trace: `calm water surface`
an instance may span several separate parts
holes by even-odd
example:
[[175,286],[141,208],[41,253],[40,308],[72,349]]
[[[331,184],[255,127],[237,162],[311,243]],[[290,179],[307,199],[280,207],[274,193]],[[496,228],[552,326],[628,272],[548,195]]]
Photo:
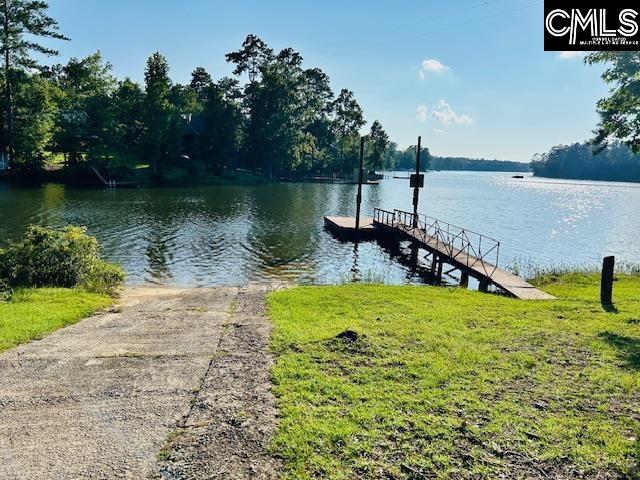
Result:
[[[410,268],[396,261],[384,247],[374,242],[355,245],[339,242],[323,230],[323,215],[355,215],[355,185],[283,184],[254,187],[208,187],[181,189],[147,189],[111,191],[69,189],[55,183],[35,189],[18,189],[0,185],[0,237],[3,241],[18,238],[29,224],[60,226],[68,224],[84,225],[102,242],[105,257],[124,265],[130,284],[217,285],[277,280],[326,283],[342,281],[353,276],[383,278],[390,283],[413,283],[421,280]],[[421,196],[421,212],[488,235],[501,241],[501,266],[532,261],[538,263],[597,264],[604,254],[614,254],[621,260],[640,263],[640,185],[631,184],[533,179],[514,179],[507,173],[433,172],[427,175],[426,187]],[[374,207],[411,209],[412,193],[406,180],[383,180],[381,185],[364,187],[364,213],[371,215]]]

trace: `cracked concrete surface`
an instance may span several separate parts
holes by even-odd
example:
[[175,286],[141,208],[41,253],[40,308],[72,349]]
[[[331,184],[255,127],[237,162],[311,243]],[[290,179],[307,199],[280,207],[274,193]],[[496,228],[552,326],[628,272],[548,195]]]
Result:
[[275,426],[275,403],[270,391],[269,378],[270,358],[267,352],[270,325],[264,314],[265,288],[224,288],[187,290],[143,287],[127,290],[117,310],[92,317],[41,339],[0,354],[0,478],[5,479],[232,478],[276,478],[279,464],[265,452]]

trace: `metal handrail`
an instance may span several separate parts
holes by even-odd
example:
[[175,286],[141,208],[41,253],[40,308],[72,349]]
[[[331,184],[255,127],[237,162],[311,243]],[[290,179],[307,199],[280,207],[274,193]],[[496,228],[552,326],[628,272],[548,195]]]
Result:
[[395,212],[385,210],[376,208],[374,210],[374,221],[378,223],[390,226],[394,226],[395,222]]
[[374,209],[375,222],[398,229],[418,238],[424,243],[432,246],[439,251],[444,251],[446,255],[469,268],[480,266],[485,275],[489,278],[493,276],[498,268],[500,249],[500,242],[488,236],[421,214],[416,216],[412,213],[400,210],[389,211],[380,209]]

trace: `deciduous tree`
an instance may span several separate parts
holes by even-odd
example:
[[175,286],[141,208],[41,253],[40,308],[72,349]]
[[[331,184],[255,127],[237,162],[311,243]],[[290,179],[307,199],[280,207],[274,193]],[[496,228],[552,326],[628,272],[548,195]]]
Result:
[[590,53],[584,60],[589,64],[606,64],[607,67],[602,76],[603,80],[611,86],[609,97],[599,101],[597,107],[601,117],[601,121],[593,142],[596,146],[605,145],[609,139],[616,139],[626,144],[636,153],[640,152],[640,51],[616,52],[601,52]]
[[59,110],[56,120],[56,129],[54,137],[54,143],[56,150],[64,153],[71,165],[79,164],[85,152],[93,161],[108,155],[114,142],[113,103],[111,98],[117,83],[111,72],[113,67],[108,62],[104,62],[100,51],[83,59],[71,58],[67,64],[60,69],[55,69],[60,72],[56,79],[62,93],[59,102]]

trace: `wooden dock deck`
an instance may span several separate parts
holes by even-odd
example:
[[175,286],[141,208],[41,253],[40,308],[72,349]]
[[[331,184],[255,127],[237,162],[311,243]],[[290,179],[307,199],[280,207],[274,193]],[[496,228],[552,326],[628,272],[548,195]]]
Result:
[[415,217],[413,214],[396,210],[394,212],[376,209],[374,219],[366,219],[361,222],[361,231],[359,235],[355,229],[355,219],[350,217],[325,217],[325,225],[328,229],[347,236],[365,236],[372,237],[385,235],[412,241],[432,255],[432,268],[437,269],[439,278],[442,274],[442,265],[447,264],[461,272],[464,284],[470,276],[478,280],[482,291],[486,291],[489,285],[493,285],[515,298],[526,300],[551,300],[555,298],[531,285],[524,279],[498,267],[500,243],[493,239],[447,223],[424,216]]
[[374,224],[373,218],[362,218],[360,224],[360,230],[356,232],[356,226],[355,217],[326,216],[328,217],[324,217],[325,228],[340,235],[348,237],[373,237],[378,233],[378,229]]

